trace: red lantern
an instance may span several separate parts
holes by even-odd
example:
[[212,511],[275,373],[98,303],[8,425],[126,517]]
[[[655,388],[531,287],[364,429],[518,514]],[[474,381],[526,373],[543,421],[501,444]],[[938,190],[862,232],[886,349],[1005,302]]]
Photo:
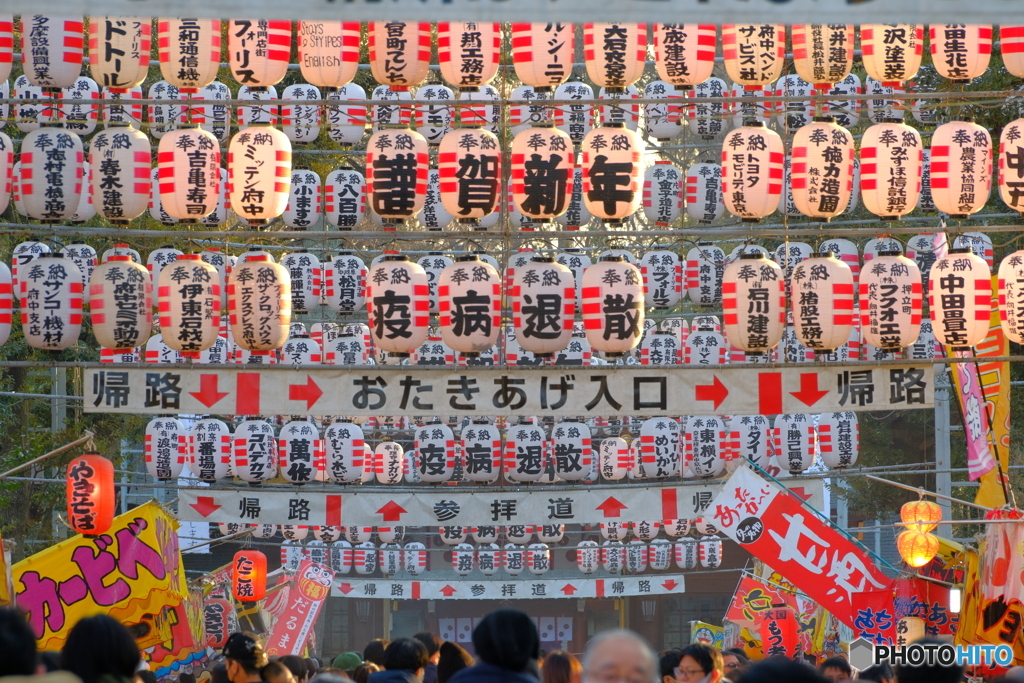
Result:
[[446,210],[458,219],[479,219],[492,213],[495,209],[499,200],[501,181],[501,153],[499,141],[495,135],[482,129],[456,129],[447,134],[442,140],[438,149],[438,161],[441,201]]
[[915,262],[896,251],[881,251],[862,272],[860,280],[859,306],[861,314],[861,332],[863,341],[883,351],[897,352],[915,342],[919,334],[922,311],[922,283],[920,270]]
[[729,135],[722,147],[722,194],[726,208],[745,222],[756,222],[777,210],[782,194],[784,148],[780,136],[760,123],[754,122],[743,126]]
[[965,84],[982,75],[988,68],[991,56],[993,31],[991,25],[959,24],[931,25],[929,29],[930,47],[933,67],[941,77],[949,79],[954,83]]
[[791,26],[794,64],[797,73],[803,80],[816,86],[819,91],[828,91],[831,86],[844,80],[850,73],[852,67],[854,54],[854,27],[848,24],[812,24]]
[[94,206],[99,214],[116,225],[125,225],[145,212],[148,205],[150,192],[151,156],[149,138],[143,133],[131,127],[118,127],[102,131],[92,138],[90,146],[91,187]]
[[522,83],[542,91],[546,91],[563,83],[571,76],[575,49],[573,25],[553,22],[541,23],[511,23],[511,45],[513,62],[516,74]]
[[748,90],[758,90],[768,84],[773,83],[779,78],[785,60],[786,44],[785,26],[780,24],[744,24],[740,25],[723,24],[721,37],[726,71],[734,83],[741,85]]
[[759,252],[741,254],[739,260],[733,261],[725,267],[722,283],[723,324],[725,335],[731,345],[750,354],[759,355],[776,346],[781,341],[786,315],[785,280],[782,268]]
[[81,332],[84,277],[72,259],[48,253],[41,253],[28,267],[22,266],[16,276],[20,291],[21,320],[22,330],[26,343],[31,347],[48,350],[61,350],[75,345]]
[[21,52],[25,76],[32,85],[47,88],[63,88],[71,85],[78,79],[83,59],[83,36],[84,24],[82,17],[31,15],[22,15],[21,20]]
[[92,16],[89,20],[89,54],[90,70],[96,81],[106,87],[124,92],[143,83],[147,76],[150,60],[152,32],[152,19],[148,17]]
[[835,124],[831,117],[825,117],[797,129],[793,139],[791,187],[796,208],[805,216],[829,219],[840,214],[847,208],[853,189],[853,164],[855,153],[852,136],[849,131]]
[[920,68],[924,43],[923,26],[911,24],[869,24],[860,26],[862,61],[868,76],[887,86],[896,86],[905,81],[912,80]]
[[375,213],[390,222],[411,218],[423,208],[427,187],[429,163],[428,144],[423,136],[414,131],[385,129],[373,134],[367,144],[366,184],[370,206]]
[[582,293],[582,313],[587,339],[592,348],[603,352],[610,356],[620,356],[636,347],[642,337],[645,307],[643,279],[638,267],[624,261],[622,257],[609,256],[602,258],[600,262],[586,269],[583,276]]
[[[30,132],[22,139],[20,159],[20,175],[14,182],[19,183],[19,192],[27,215],[40,221],[51,222],[70,219],[78,208],[84,188],[84,153],[81,139],[76,134],[49,128],[40,128]],[[59,165],[54,161],[55,157],[59,159]]]
[[642,198],[640,179],[640,163],[645,145],[639,133],[620,127],[602,127],[590,131],[585,137],[581,145],[584,201],[589,212],[607,222],[616,223],[633,214],[640,206]]
[[228,281],[228,308],[230,315],[230,329],[236,344],[243,349],[251,351],[269,351],[281,348],[288,338],[292,312],[292,287],[289,272],[284,266],[273,262],[269,256],[253,256],[234,267]]
[[517,341],[524,350],[546,357],[566,348],[572,335],[576,303],[576,289],[571,270],[550,257],[534,257],[528,265],[516,268],[511,290],[513,313],[513,324]]
[[620,90],[636,83],[642,75],[646,62],[647,24],[618,23],[614,24],[586,23],[583,31],[585,63],[588,75],[593,83],[599,87]]
[[263,599],[266,595],[267,557],[261,552],[253,550],[241,550],[234,555],[232,566],[232,594],[237,601],[244,602],[256,602]]
[[475,356],[491,347],[496,343],[500,329],[501,305],[500,277],[495,269],[475,255],[460,257],[457,262],[446,267],[438,277],[438,290],[441,336],[448,347],[467,356]]
[[373,343],[378,349],[402,356],[412,353],[425,341],[429,331],[429,287],[425,271],[419,264],[411,262],[403,255],[386,255],[383,260],[372,268],[367,280],[366,300]]
[[791,279],[794,331],[801,344],[819,354],[832,352],[848,341],[854,325],[854,277],[850,268],[829,252],[824,252],[819,255],[805,260],[795,266]]
[[290,21],[275,21],[244,19],[233,19],[228,22],[228,61],[233,76],[240,85],[252,87],[266,87],[275,85],[285,76],[289,62],[292,38]]
[[97,453],[87,453],[74,459],[67,465],[66,480],[67,520],[73,531],[92,537],[101,535],[108,531],[113,521],[116,495],[114,481],[114,468],[112,462]]
[[431,57],[431,27],[428,22],[369,22],[367,29],[367,38],[371,70],[374,78],[378,83],[390,86],[393,91],[404,91],[423,82],[428,74]]
[[923,167],[923,146],[919,133],[909,126],[898,122],[889,121],[873,125],[864,132],[861,142],[861,179],[860,186],[863,202],[868,211],[886,220],[893,220],[912,211],[916,206],[921,189],[921,179]]
[[359,62],[360,40],[361,27],[359,22],[327,21],[300,21],[297,28],[298,60],[303,79],[309,83],[319,87],[332,89],[341,88],[348,85],[356,75]]
[[241,130],[232,138],[228,149],[229,195],[231,208],[241,217],[252,225],[261,225],[281,215],[286,207],[290,188],[292,157],[291,144],[286,135],[277,129],[268,127],[254,127]]
[[102,347],[119,350],[132,349],[149,339],[152,328],[152,311],[153,307],[152,286],[149,273],[145,267],[133,262],[130,256],[114,256],[94,268],[89,289],[89,303],[93,330],[97,341]]
[[195,354],[210,347],[217,341],[220,325],[221,293],[221,283],[219,275],[213,266],[203,262],[199,254],[180,255],[175,262],[162,270],[157,287],[160,328],[164,343],[173,350]]
[[158,154],[160,201],[164,211],[173,218],[191,223],[211,213],[216,207],[220,191],[220,147],[216,138],[210,133],[198,128],[169,131],[160,140]]
[[940,343],[955,350],[966,350],[979,344],[988,336],[990,323],[992,294],[990,269],[983,258],[973,253],[970,248],[953,248],[935,262],[930,270],[928,292],[928,303],[934,334]]
[[572,140],[568,134],[556,128],[527,128],[517,134],[513,140],[511,150],[511,188],[515,205],[524,215],[536,222],[548,221],[565,213],[573,190],[574,153]]
[[197,92],[215,80],[221,63],[221,21],[217,19],[175,18],[161,18],[157,20],[158,54],[162,77],[169,83],[187,93]]
[[[950,214],[950,218],[963,219],[980,210],[986,202],[990,194],[992,179],[992,149],[991,138],[987,130],[970,120],[948,122],[936,128],[932,135],[930,151],[930,186],[933,203],[938,210]],[[1000,162],[1005,157],[1001,153]]]
[[491,82],[496,75],[499,67],[502,38],[501,24],[497,23],[481,22],[437,22],[438,61],[442,78],[453,87],[466,88],[478,88]]
[[715,24],[668,24],[653,24],[654,48],[656,66],[659,76],[663,81],[676,86],[677,90],[689,89],[711,77],[714,65],[717,38]]
[[800,647],[799,624],[794,610],[786,605],[775,605],[770,609],[766,610],[759,615],[759,628],[762,644],[762,653],[764,657],[770,657],[778,655],[791,659],[797,656]]

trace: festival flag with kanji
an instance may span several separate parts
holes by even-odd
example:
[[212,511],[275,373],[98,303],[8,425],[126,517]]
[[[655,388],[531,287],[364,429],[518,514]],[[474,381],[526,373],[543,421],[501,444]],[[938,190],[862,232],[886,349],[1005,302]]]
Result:
[[759,615],[776,605],[785,604],[793,604],[792,597],[777,589],[751,576],[742,576],[736,588],[725,618],[730,621],[752,629],[759,622]]

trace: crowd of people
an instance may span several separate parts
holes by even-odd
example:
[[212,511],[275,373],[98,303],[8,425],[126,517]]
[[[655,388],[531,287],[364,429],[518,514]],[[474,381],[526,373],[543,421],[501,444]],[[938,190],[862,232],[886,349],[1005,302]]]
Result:
[[[516,610],[500,610],[483,618],[471,634],[475,657],[456,642],[443,642],[430,632],[391,641],[373,640],[360,652],[345,652],[326,663],[292,654],[269,660],[257,635],[239,632],[231,634],[208,671],[180,674],[173,683],[845,683],[856,680],[878,683],[962,683],[964,670],[957,666],[898,666],[894,669],[884,662],[858,672],[842,657],[828,659],[817,668],[782,657],[772,657],[753,664],[740,647],[722,651],[700,643],[655,654],[640,636],[623,628],[600,633],[591,639],[581,657],[562,651],[542,653],[537,629],[531,617]],[[154,673],[148,670],[127,627],[105,614],[80,620],[71,630],[61,652],[37,652],[35,638],[22,613],[0,608],[0,683],[157,683]],[[1024,667],[1014,667],[1003,678],[1006,683],[1024,683]]]

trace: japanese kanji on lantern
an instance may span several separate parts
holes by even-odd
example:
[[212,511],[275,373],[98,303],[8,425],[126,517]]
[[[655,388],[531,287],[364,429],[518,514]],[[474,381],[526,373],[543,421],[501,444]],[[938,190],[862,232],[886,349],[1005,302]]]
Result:
[[717,164],[700,162],[688,167],[686,179],[686,212],[689,217],[701,224],[706,224],[718,219],[724,212],[724,206],[721,183],[722,175],[722,168]]
[[764,657],[770,657],[779,655],[789,658],[796,656],[799,651],[800,643],[799,632],[800,628],[795,611],[788,605],[774,605],[759,616],[758,625],[762,643],[761,651]]
[[157,293],[160,329],[164,343],[173,350],[195,354],[212,346],[218,338],[220,325],[221,295],[221,281],[216,269],[211,265],[204,262],[199,254],[180,255],[175,262],[162,269],[157,285]]
[[493,133],[479,128],[462,128],[453,130],[443,138],[438,148],[438,163],[441,200],[445,209],[457,219],[472,221],[488,216],[496,209],[500,197],[501,179],[501,153],[499,141]]
[[67,522],[74,532],[90,536],[98,536],[104,533],[110,528],[114,515],[116,496],[114,481],[114,467],[110,460],[97,453],[86,453],[71,460],[66,467],[66,498]]
[[217,19],[181,18],[158,18],[157,23],[157,41],[159,62],[162,76],[168,83],[188,93],[196,92],[214,81],[221,63],[221,21]]
[[[590,428],[585,423],[573,420],[565,420],[554,425],[551,432],[552,451],[551,455],[554,472],[559,479],[567,481],[583,481],[589,477],[594,460]],[[550,527],[541,527],[540,541],[556,543],[561,540],[561,536],[552,539],[543,534]]]
[[328,21],[300,21],[297,25],[298,60],[303,79],[309,83],[322,88],[340,88],[349,84],[356,75],[359,61],[360,37],[361,28],[359,22]]
[[438,62],[442,78],[450,85],[461,89],[478,88],[491,82],[496,75],[499,67],[502,38],[501,24],[492,22],[437,22],[437,33]]
[[363,430],[360,426],[348,421],[338,421],[329,426],[324,433],[324,443],[326,458],[326,473],[334,482],[347,484],[361,481],[364,471],[368,469],[372,470],[372,462],[366,462],[367,451],[365,447]]
[[593,348],[611,356],[620,356],[631,350],[639,344],[642,335],[645,310],[643,279],[638,267],[627,262],[621,257],[607,256],[584,271],[582,290],[582,315],[588,341]]
[[782,267],[759,252],[741,254],[739,260],[732,261],[725,268],[722,280],[722,301],[724,334],[731,345],[748,353],[759,355],[775,347],[781,341],[786,319],[786,302],[785,279]]
[[290,274],[284,266],[273,262],[269,256],[253,256],[235,266],[228,280],[228,309],[230,316],[230,329],[235,343],[244,350],[265,352],[281,348],[288,338],[292,312],[292,287]]
[[501,471],[502,453],[501,433],[489,420],[477,419],[463,429],[461,435],[461,447],[464,460],[464,476],[468,481],[477,482],[491,482],[496,481]]
[[991,58],[993,30],[991,25],[963,24],[929,25],[929,40],[933,66],[940,76],[958,84],[965,84],[982,75],[987,69]]
[[424,342],[429,332],[429,287],[426,274],[421,265],[409,261],[407,256],[389,254],[379,263],[371,268],[367,281],[366,300],[372,339],[376,348],[402,356],[410,354]]
[[367,143],[366,186],[372,211],[389,222],[399,222],[412,217],[423,209],[427,186],[429,165],[428,144],[425,138],[416,131],[408,130],[382,130],[374,133]]
[[687,252],[685,273],[687,293],[691,301],[696,304],[706,306],[715,304],[721,300],[725,261],[725,252],[719,247],[709,242],[701,241]]
[[781,74],[785,59],[786,47],[786,35],[785,26],[781,24],[723,24],[721,37],[726,71],[734,83],[741,85],[748,90],[759,90],[767,84],[774,83]]
[[519,132],[512,141],[511,152],[511,187],[514,205],[526,216],[538,223],[546,222],[566,212],[573,191],[574,161],[573,144],[569,135],[561,130],[551,127],[532,127]]
[[500,331],[501,297],[500,277],[495,269],[475,255],[461,257],[442,271],[438,280],[438,291],[441,337],[450,348],[467,356],[475,356],[493,346],[497,340]]
[[583,32],[585,65],[591,81],[598,87],[621,90],[636,83],[642,75],[646,60],[647,25],[628,23],[614,24],[586,23]]
[[46,222],[54,222],[71,218],[77,210],[84,190],[84,154],[82,142],[78,135],[50,127],[43,127],[31,131],[21,140],[20,173],[14,182],[19,185],[15,200],[19,194],[25,211],[29,217]]
[[805,81],[814,85],[821,92],[827,92],[834,84],[842,82],[850,73],[853,64],[854,52],[854,26],[847,24],[803,24],[791,26],[794,66],[797,74]]
[[314,254],[304,249],[297,252],[287,254],[281,258],[280,265],[286,270],[291,286],[292,313],[308,313],[316,309],[320,302],[322,283],[322,266],[320,261]]
[[186,464],[193,475],[204,481],[213,481],[229,476],[232,471],[232,436],[229,428],[224,422],[211,418],[204,418],[191,423],[188,434],[188,444],[189,452]]
[[253,126],[244,129],[235,134],[228,147],[229,197],[232,210],[252,225],[261,225],[281,215],[286,207],[290,190],[292,167],[292,144],[284,133],[274,128],[262,126]]
[[581,145],[581,161],[584,201],[588,211],[606,222],[617,223],[630,216],[639,209],[642,200],[641,173],[641,164],[644,142],[638,133],[623,127],[604,126],[591,131],[585,136]]
[[1000,320],[1003,331],[1010,340],[1019,344],[1024,342],[1024,251],[1018,250],[1005,257],[1001,262],[998,269],[998,291]]
[[404,22],[393,21],[385,22],[375,21],[367,25],[367,38],[371,71],[374,78],[378,83],[390,86],[392,90],[406,90],[423,82],[428,74],[431,57],[431,27],[429,23]]
[[780,136],[759,122],[750,122],[729,134],[722,146],[722,176],[721,183],[723,202],[726,208],[745,222],[756,222],[776,211],[782,195],[784,147]]
[[84,23],[81,16],[25,15],[20,18],[21,52],[25,76],[32,85],[45,88],[63,88],[71,85],[79,78],[83,57],[83,40]]
[[279,83],[286,74],[289,61],[292,38],[292,26],[290,21],[274,21],[247,19],[233,19],[228,22],[227,32],[228,38],[228,62],[233,76],[240,85],[258,88],[265,88]]
[[[320,439],[319,431],[314,423],[304,420],[294,420],[283,426],[278,439],[280,460],[279,464],[281,475],[292,484],[301,484],[323,479],[324,467],[323,443]],[[320,539],[329,542],[338,538]]]
[[794,331],[801,344],[819,354],[832,352],[849,340],[855,322],[854,307],[854,276],[850,267],[830,252],[823,252],[796,264],[791,277],[791,290]]
[[235,599],[241,602],[254,602],[264,599],[266,592],[267,558],[263,553],[255,550],[246,549],[236,553],[232,562],[232,594]]
[[678,168],[670,162],[663,160],[649,166],[644,173],[642,203],[645,217],[656,226],[665,227],[672,226],[682,213],[683,206],[684,182],[682,174]]
[[852,135],[845,129],[837,125],[832,117],[818,117],[812,122],[797,129],[793,137],[791,183],[793,200],[800,213],[810,217],[830,219],[842,213],[848,206],[853,189],[853,176],[855,152]]
[[147,424],[144,436],[144,453],[146,469],[149,475],[161,481],[176,479],[183,471],[187,454],[188,431],[181,421],[168,415],[151,419]]
[[807,470],[814,464],[817,453],[817,432],[814,425],[813,416],[805,414],[788,414],[776,416],[773,432],[774,436],[775,456],[779,466],[794,474]]
[[990,269],[983,258],[973,253],[970,248],[951,248],[946,255],[937,259],[930,270],[928,292],[928,306],[936,339],[942,344],[954,350],[967,350],[983,341],[988,336],[992,295]]
[[887,120],[869,127],[862,136],[860,153],[861,167],[860,190],[865,209],[885,220],[895,220],[913,210],[916,206],[920,194],[923,163],[923,144],[918,131],[896,120]]
[[90,72],[96,81],[102,86],[124,92],[131,88],[140,86],[146,78],[150,61],[152,30],[152,19],[148,17],[92,16],[89,20],[89,37],[88,48]]
[[116,225],[125,225],[145,212],[148,206],[150,190],[151,156],[149,140],[145,134],[131,127],[123,126],[102,131],[93,136],[90,146],[91,189],[94,207],[99,214]]
[[233,451],[234,449],[233,474],[243,481],[251,483],[266,481],[277,476],[279,454],[273,426],[265,420],[252,419],[240,422],[235,428]]
[[220,168],[221,156],[219,143],[211,133],[196,127],[169,131],[160,139],[158,154],[160,201],[164,211],[172,217],[184,222],[194,222],[212,212],[216,207],[220,191]]
[[92,326],[97,341],[102,347],[121,350],[135,348],[149,339],[152,328],[152,311],[153,307],[152,286],[149,273],[145,267],[132,261],[129,256],[114,256],[94,268],[89,287],[89,303]]
[[[1024,213],[1024,204],[1020,200],[1024,193],[1024,146],[1020,142],[1024,135],[1024,119],[1017,119],[1003,127],[1001,134],[998,155],[999,180],[998,184],[1000,196],[1007,206],[1020,213]],[[1024,27],[1020,29],[1024,38]]]
[[911,24],[869,24],[860,26],[860,38],[863,64],[868,76],[886,86],[898,86],[903,82],[913,79],[921,65],[924,43],[923,26]]
[[859,453],[859,424],[855,412],[842,412],[840,413],[827,413],[819,416],[817,429],[820,455],[823,462],[827,467],[834,469],[842,469],[856,465]]
[[506,436],[505,445],[504,473],[506,478],[516,482],[532,482],[539,481],[544,474],[546,456],[545,452],[547,440],[544,430],[539,426],[524,424],[519,424],[509,428]]
[[516,268],[512,281],[511,292],[513,315],[513,325],[517,341],[522,348],[543,357],[549,357],[567,346],[572,335],[576,303],[576,289],[572,271],[565,266],[556,262],[554,258],[536,256],[526,265]]
[[[963,119],[949,122],[936,128],[932,135],[930,150],[930,184],[932,200],[937,210],[950,214],[951,218],[963,219],[980,210],[988,200],[992,182],[992,144],[989,132],[971,119]],[[1000,161],[1005,159],[1001,152]]]
[[5,263],[0,262],[0,347],[9,339],[13,320],[13,303],[14,299],[12,273]]
[[439,483],[451,480],[455,469],[455,459],[454,436],[450,428],[445,424],[435,423],[419,427],[414,430],[415,442],[416,463],[420,480],[429,483]]
[[572,74],[573,59],[575,53],[574,28],[572,24],[538,22],[540,23],[511,23],[511,48],[514,67],[516,75],[524,85],[531,86],[541,92],[545,92],[565,82]]
[[884,351],[897,351],[914,343],[920,331],[922,311],[922,283],[920,270],[914,261],[904,256],[898,251],[880,251],[878,255],[867,264],[860,277],[859,308],[861,316],[861,334],[864,342]]
[[5,133],[0,133],[0,212],[6,211],[10,203],[14,181],[14,170],[15,166],[14,155],[14,148],[12,140]]
[[23,266],[18,272],[18,285],[20,290],[21,324],[25,341],[30,347],[48,350],[59,350],[69,348],[77,343],[81,331],[84,284],[83,275],[72,259],[51,253],[40,253],[27,267]]
[[717,38],[715,24],[681,24],[661,23],[653,25],[654,50],[656,67],[660,78],[664,81],[675,86],[677,90],[687,90],[711,77],[714,65]]

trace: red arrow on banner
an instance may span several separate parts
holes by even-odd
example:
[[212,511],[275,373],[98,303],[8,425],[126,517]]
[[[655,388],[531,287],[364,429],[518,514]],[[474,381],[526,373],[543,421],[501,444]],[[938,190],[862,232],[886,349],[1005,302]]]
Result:
[[629,508],[614,497],[609,497],[602,503],[596,507],[596,510],[603,512],[605,518],[614,517],[616,518],[620,516],[621,511]]
[[401,521],[401,515],[408,512],[394,501],[391,501],[375,512],[381,514],[384,522],[390,522]]
[[673,580],[669,579],[662,583],[662,586],[667,590],[672,591],[680,585]]
[[447,597],[451,597],[457,590],[449,585],[447,585],[439,590],[443,595]]
[[307,410],[312,409],[313,406],[323,394],[323,392],[310,376],[307,375],[307,383],[303,385],[289,385],[289,400],[298,401],[305,401],[307,404]]
[[355,588],[348,583],[343,583],[339,586],[339,590],[346,595]]
[[214,374],[200,374],[200,392],[188,392],[195,398],[206,407],[211,407],[230,394],[218,392],[218,376]]
[[207,517],[222,506],[214,503],[214,498],[201,496],[197,498],[197,502],[189,505],[192,507],[203,517]]
[[789,490],[799,498],[804,501],[809,501],[813,494],[812,492],[807,491],[805,487],[790,487]]
[[721,404],[728,397],[729,392],[726,386],[721,382],[717,376],[713,376],[713,384],[707,385],[697,385],[695,388],[695,397],[697,401],[712,401],[714,409],[718,409]]
[[818,373],[801,373],[800,378],[800,392],[791,392],[789,393],[810,408],[829,392],[828,390],[818,390]]
[[578,590],[574,586],[570,584],[566,584],[560,591],[570,596],[574,594]]

